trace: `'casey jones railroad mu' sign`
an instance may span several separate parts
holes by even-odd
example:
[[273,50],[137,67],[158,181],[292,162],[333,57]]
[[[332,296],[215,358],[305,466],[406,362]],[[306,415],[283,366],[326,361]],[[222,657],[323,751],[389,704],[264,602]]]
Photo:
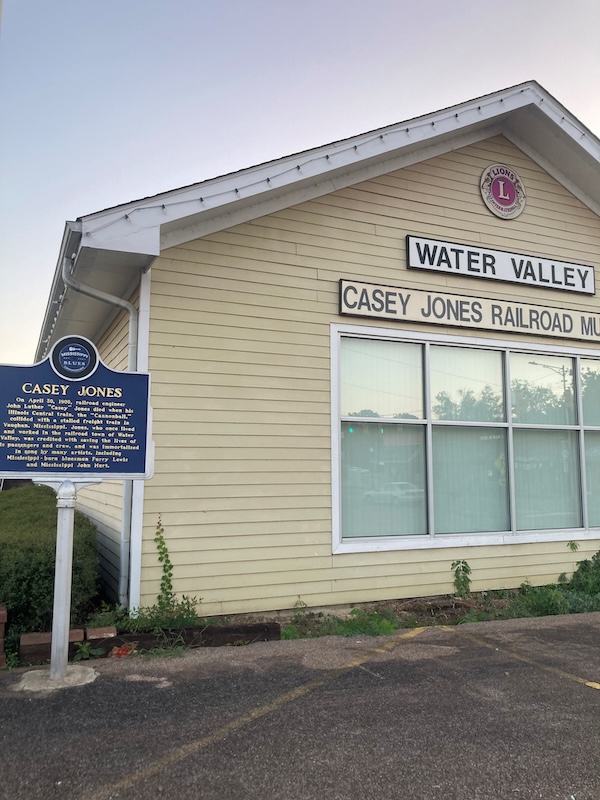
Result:
[[148,478],[152,475],[149,400],[149,375],[144,373],[129,373],[112,370],[102,363],[94,345],[83,337],[70,336],[59,340],[45,360],[32,366],[0,365],[0,477],[11,477],[60,480]]
[[504,333],[530,334],[600,342],[600,315],[576,310],[462,295],[381,285],[341,279],[339,286],[339,314],[345,315],[489,330]]

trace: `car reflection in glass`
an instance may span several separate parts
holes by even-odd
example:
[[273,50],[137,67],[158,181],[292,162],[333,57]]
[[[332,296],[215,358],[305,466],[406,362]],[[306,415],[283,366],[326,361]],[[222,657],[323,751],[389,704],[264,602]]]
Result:
[[424,490],[417,488],[414,484],[406,482],[391,482],[382,485],[380,489],[371,490],[364,493],[364,497],[366,501],[374,503],[389,503],[393,504],[410,503],[416,503],[424,501]]

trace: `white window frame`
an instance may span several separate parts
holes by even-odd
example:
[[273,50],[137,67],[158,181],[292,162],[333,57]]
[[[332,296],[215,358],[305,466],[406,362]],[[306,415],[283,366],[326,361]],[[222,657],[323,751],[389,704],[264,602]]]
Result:
[[[341,500],[340,350],[340,341],[343,336],[380,340],[384,339],[422,344],[428,343],[498,349],[585,358],[600,358],[600,349],[568,347],[539,343],[538,339],[526,340],[513,340],[452,335],[363,325],[332,324],[330,344],[331,370],[331,414],[332,554],[405,550],[436,549],[490,545],[515,544],[550,542],[596,540],[600,538],[600,527],[588,527],[585,503],[583,511],[583,524],[587,527],[527,531],[459,534],[371,537],[342,539]],[[578,425],[566,427],[578,430],[582,438],[584,430],[600,430],[598,426],[584,426],[581,413],[581,393],[578,386]],[[580,479],[582,487],[586,486],[585,466],[583,456],[583,448],[580,441]],[[511,481],[510,496],[511,517],[514,525],[514,488]]]

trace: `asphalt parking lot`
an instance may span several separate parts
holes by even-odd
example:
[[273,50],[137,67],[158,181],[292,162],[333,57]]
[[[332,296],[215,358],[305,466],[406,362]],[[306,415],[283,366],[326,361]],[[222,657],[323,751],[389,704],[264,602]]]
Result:
[[506,798],[556,800],[598,800],[600,794],[600,613],[402,631],[391,637],[289,641],[189,651],[183,658],[104,660],[92,662],[98,677],[86,685],[46,692],[20,691],[26,669],[0,674],[0,797],[16,800],[140,798],[169,797],[215,800],[403,800],[502,800]]

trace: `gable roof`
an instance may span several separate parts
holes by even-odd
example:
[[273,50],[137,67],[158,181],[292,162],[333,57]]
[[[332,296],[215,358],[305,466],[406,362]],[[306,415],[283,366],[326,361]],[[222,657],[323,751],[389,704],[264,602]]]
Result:
[[162,250],[250,220],[500,134],[504,136],[600,216],[600,141],[534,80],[433,113],[188,186],[110,208],[67,222],[35,359],[41,359],[55,340],[69,333],[94,337],[107,319],[105,304],[65,288],[62,277],[63,260],[72,259],[71,274],[80,282],[126,299],[139,280],[140,270],[146,270]]

